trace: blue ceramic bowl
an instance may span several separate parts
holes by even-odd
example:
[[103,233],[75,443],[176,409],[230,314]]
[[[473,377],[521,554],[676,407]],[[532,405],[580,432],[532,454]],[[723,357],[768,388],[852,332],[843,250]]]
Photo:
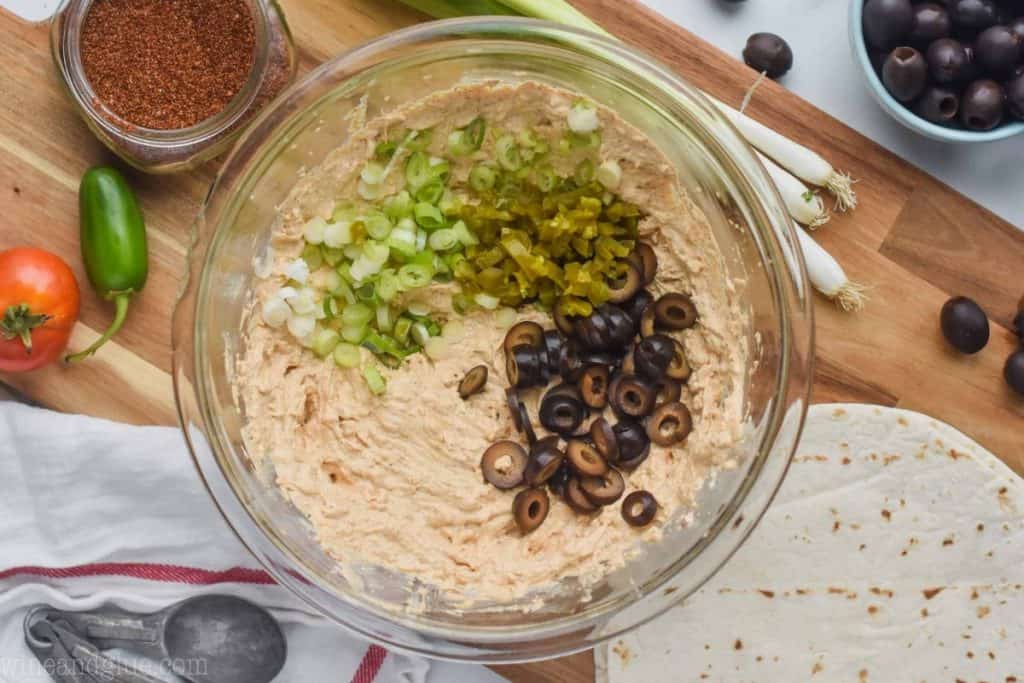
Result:
[[872,96],[892,117],[905,126],[924,136],[935,140],[961,144],[999,141],[1024,132],[1024,122],[1005,122],[1000,126],[990,131],[981,132],[943,127],[932,123],[920,117],[897,100],[889,93],[872,66],[862,28],[862,17],[865,0],[850,0],[849,29],[854,58],[861,70]]

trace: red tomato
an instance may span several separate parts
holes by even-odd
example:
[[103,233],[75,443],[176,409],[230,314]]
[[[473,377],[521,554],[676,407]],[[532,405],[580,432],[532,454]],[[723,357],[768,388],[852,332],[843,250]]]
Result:
[[40,249],[24,247],[0,252],[0,372],[22,372],[38,368],[57,359],[65,348],[79,314],[80,294],[78,285],[72,270],[60,257]]

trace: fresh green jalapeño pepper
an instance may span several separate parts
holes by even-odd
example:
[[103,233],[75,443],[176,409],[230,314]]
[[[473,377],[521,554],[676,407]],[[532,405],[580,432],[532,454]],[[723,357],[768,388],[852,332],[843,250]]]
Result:
[[115,317],[109,328],[88,349],[67,357],[67,362],[76,362],[91,355],[117,333],[124,323],[131,297],[143,288],[148,274],[148,257],[145,224],[134,195],[124,178],[117,170],[109,167],[94,167],[86,172],[82,179],[79,192],[81,253],[88,277],[94,288],[102,297],[115,303]]

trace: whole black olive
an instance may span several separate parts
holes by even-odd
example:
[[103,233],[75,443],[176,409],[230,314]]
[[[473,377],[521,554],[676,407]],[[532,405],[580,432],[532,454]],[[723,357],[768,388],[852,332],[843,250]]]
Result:
[[963,44],[956,40],[949,38],[944,38],[933,42],[928,48],[926,58],[932,80],[940,84],[949,84],[962,80],[969,66],[969,58]]
[[664,376],[673,358],[675,351],[675,341],[664,334],[655,334],[643,339],[637,346],[634,352],[635,367],[638,374],[650,380],[659,380]]
[[938,39],[948,37],[951,31],[951,20],[947,9],[942,5],[931,2],[924,2],[914,6],[914,18],[913,27],[908,36],[908,40],[913,44],[925,46]]
[[631,299],[627,302],[624,302],[621,306],[634,322],[634,332],[638,332],[641,317],[644,310],[648,305],[654,301],[653,295],[647,290],[641,290]]
[[743,53],[744,62],[756,71],[765,73],[769,78],[778,79],[787,73],[793,65],[793,52],[788,43],[778,35],[770,33],[756,33],[749,37]]
[[909,102],[917,98],[924,90],[927,85],[929,68],[927,63],[919,51],[910,47],[898,47],[892,51],[884,63],[882,71],[882,80],[889,92],[898,100],[902,102]]
[[1006,99],[1007,107],[1011,115],[1018,119],[1024,120],[1024,71],[1023,71],[1007,83],[1006,88]]
[[560,434],[573,434],[582,423],[588,410],[582,400],[566,393],[559,393],[557,388],[548,392],[542,400],[539,412],[540,422],[549,431]]
[[617,414],[637,418],[645,417],[651,413],[655,406],[656,391],[649,383],[639,377],[630,375],[618,375],[612,382],[609,388],[609,399],[613,409]]
[[658,503],[652,494],[644,490],[639,490],[630,494],[624,499],[621,510],[622,517],[628,524],[634,527],[642,527],[647,525],[655,518],[658,508]]
[[974,46],[975,57],[979,65],[993,75],[1002,75],[1009,74],[1019,63],[1021,56],[1021,38],[1007,27],[997,25],[989,28],[980,34]]
[[879,49],[890,49],[904,40],[912,30],[914,22],[914,10],[910,0],[868,0],[863,9],[863,27],[865,38],[869,44]]
[[523,490],[517,494],[513,502],[513,513],[516,524],[523,534],[530,533],[542,525],[548,514],[550,507],[550,500],[546,491],[542,489],[532,488]]
[[944,125],[956,120],[960,105],[959,95],[953,90],[936,86],[927,88],[913,109],[919,116],[931,122]]
[[990,333],[990,328],[988,319],[982,308],[974,301],[965,297],[956,297],[951,299],[943,306],[940,317],[941,327],[943,333],[948,342],[963,353],[972,354],[979,352],[988,344]]
[[620,261],[624,268],[623,274],[619,277],[608,282],[608,286],[610,294],[609,299],[612,303],[619,303],[627,301],[633,297],[643,286],[643,277],[639,270],[631,263],[627,261]]
[[975,32],[981,31],[997,23],[999,18],[996,4],[990,0],[952,0],[950,8],[950,16],[953,23],[957,28]]
[[1004,377],[1007,383],[1013,390],[1019,394],[1024,395],[1024,349],[1015,352],[1008,358],[1004,368]]
[[1002,122],[1006,106],[1006,94],[1002,87],[995,80],[980,80],[970,84],[965,91],[961,103],[961,122],[970,130],[985,131],[995,128]]
[[649,456],[651,441],[643,425],[636,421],[627,419],[621,421],[614,426],[613,430],[617,437],[620,452],[620,456],[617,465],[621,468],[632,470],[636,468]]

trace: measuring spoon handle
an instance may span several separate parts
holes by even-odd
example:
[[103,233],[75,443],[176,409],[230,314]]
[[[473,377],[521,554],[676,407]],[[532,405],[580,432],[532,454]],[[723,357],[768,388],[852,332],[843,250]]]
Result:
[[94,643],[101,649],[124,647],[138,652],[159,654],[162,647],[161,638],[162,632],[160,615],[143,615],[111,607],[106,607],[86,612],[76,612],[53,610],[48,613],[50,620],[63,619],[85,638]]

